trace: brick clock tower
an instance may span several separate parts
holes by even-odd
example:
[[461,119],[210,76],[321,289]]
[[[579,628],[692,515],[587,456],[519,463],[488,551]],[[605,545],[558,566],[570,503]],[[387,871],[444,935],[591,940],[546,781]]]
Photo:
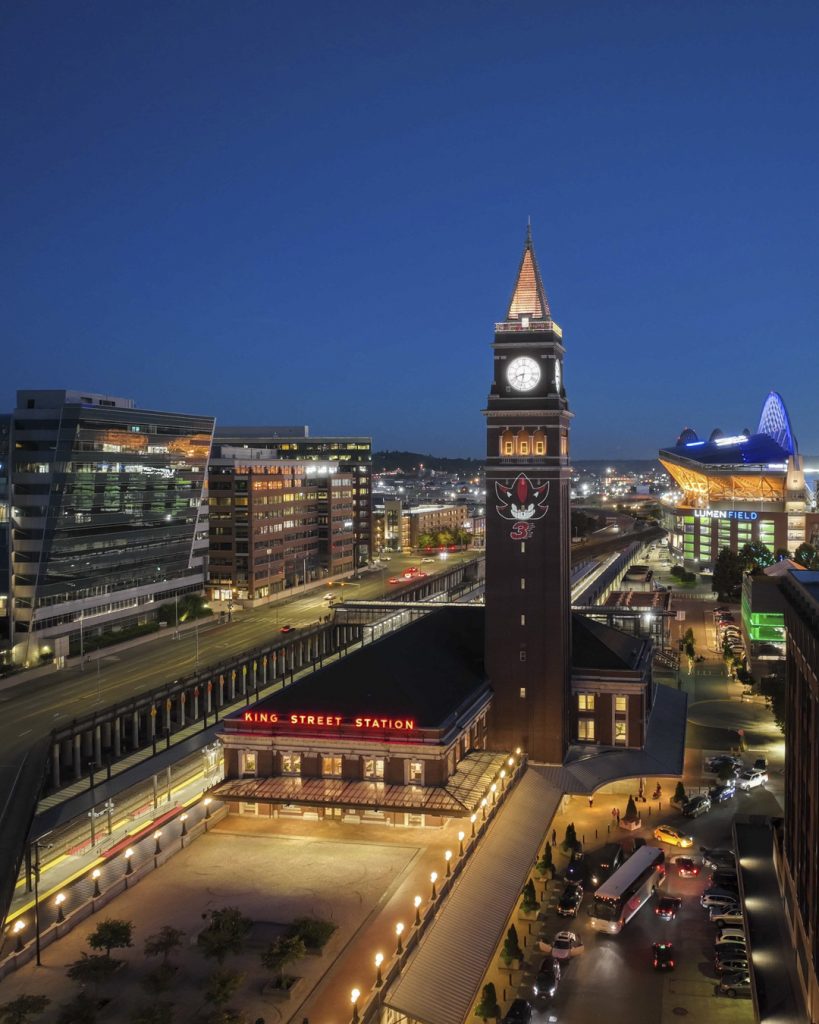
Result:
[[489,740],[490,748],[506,750],[522,747],[535,762],[562,763],[566,749],[571,651],[569,410],[564,387],[562,330],[552,319],[529,229],[514,291],[504,322],[495,325],[494,374],[487,407],[486,519],[486,668],[494,691]]

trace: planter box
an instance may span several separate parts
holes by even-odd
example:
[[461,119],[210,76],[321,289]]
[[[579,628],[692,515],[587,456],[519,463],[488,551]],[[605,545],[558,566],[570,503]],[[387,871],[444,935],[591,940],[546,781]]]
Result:
[[624,818],[621,818],[620,823],[620,827],[628,831],[634,831],[642,828],[642,820],[639,818],[633,821],[629,821]]
[[518,912],[518,917],[520,920],[532,922],[536,921],[538,916],[538,910],[530,911],[526,911],[519,909]]
[[262,990],[262,996],[276,1002],[289,1001],[302,990],[304,983],[304,978],[298,977],[293,979],[292,984],[287,988],[283,988],[276,985],[275,982],[268,982],[263,985]]

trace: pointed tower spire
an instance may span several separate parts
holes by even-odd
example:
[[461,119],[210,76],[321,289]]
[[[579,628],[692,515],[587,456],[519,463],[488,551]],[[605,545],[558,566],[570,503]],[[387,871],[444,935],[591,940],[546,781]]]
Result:
[[515,287],[506,317],[506,321],[515,321],[526,315],[531,319],[550,321],[552,316],[536,259],[532,239],[531,220],[527,226],[526,240]]

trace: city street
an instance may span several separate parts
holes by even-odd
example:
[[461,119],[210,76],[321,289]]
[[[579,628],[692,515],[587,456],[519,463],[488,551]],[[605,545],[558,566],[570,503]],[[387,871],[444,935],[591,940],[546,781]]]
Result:
[[[403,584],[389,585],[388,578],[409,566],[421,567],[419,555],[391,554],[389,562],[354,579],[310,585],[303,591],[247,612],[234,603],[231,622],[219,623],[219,615],[201,621],[200,627],[181,630],[178,640],[170,629],[138,646],[86,658],[85,666],[74,665],[33,679],[24,672],[0,683],[0,740],[6,765],[13,766],[31,743],[61,721],[85,715],[193,672],[198,658],[200,669],[276,639],[283,624],[298,627],[309,625],[329,614],[326,594],[331,591],[339,600],[374,599],[386,594],[400,593]],[[451,553],[446,560],[422,565],[430,574],[475,557],[475,552]]]

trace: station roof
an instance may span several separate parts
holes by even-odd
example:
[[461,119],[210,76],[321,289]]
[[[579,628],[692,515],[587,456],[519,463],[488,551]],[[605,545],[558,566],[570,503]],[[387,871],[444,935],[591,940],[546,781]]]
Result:
[[572,668],[603,669],[618,671],[639,671],[646,650],[647,640],[608,626],[579,614],[574,614],[572,618]]
[[477,606],[473,608],[442,608],[300,680],[298,685],[282,690],[255,705],[259,711],[296,712],[330,706],[335,714],[351,716],[369,712],[382,716],[414,718],[419,728],[434,729],[443,727],[466,701],[475,699],[482,688],[489,689],[484,667],[484,610]]

